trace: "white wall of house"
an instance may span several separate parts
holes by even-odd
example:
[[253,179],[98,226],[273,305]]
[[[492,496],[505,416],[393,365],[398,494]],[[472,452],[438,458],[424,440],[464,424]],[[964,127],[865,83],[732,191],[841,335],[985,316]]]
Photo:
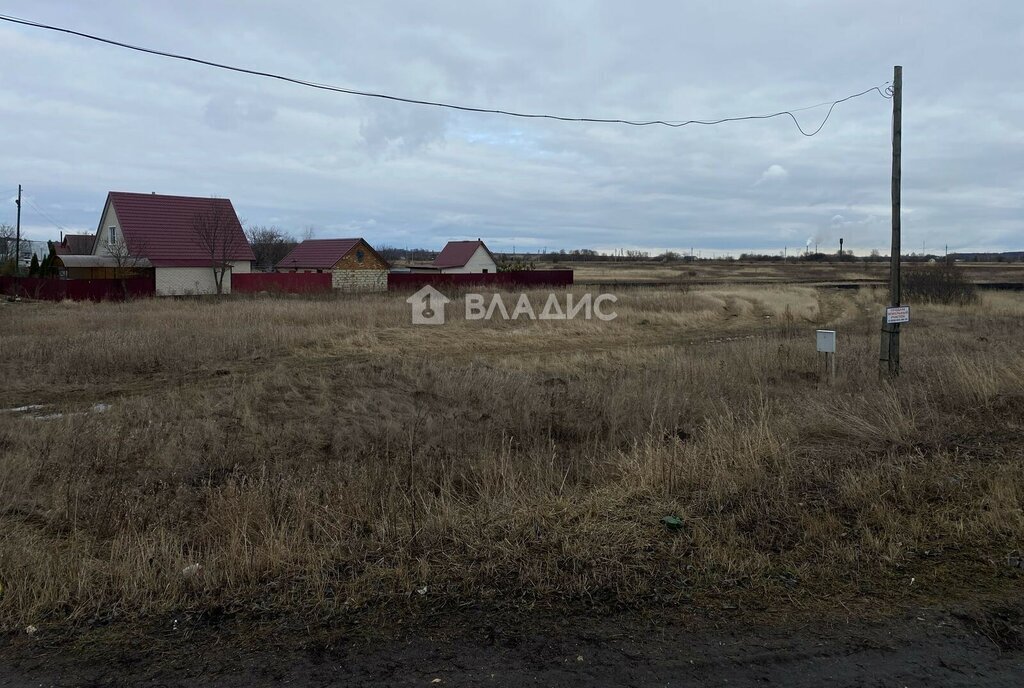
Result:
[[[108,203],[106,207],[99,227],[97,231],[98,240],[94,244],[92,253],[95,255],[111,255],[110,247],[115,244],[120,245],[124,244],[120,224],[118,220],[112,203]],[[113,236],[114,241],[111,242],[111,227],[114,227]]]
[[[155,272],[155,290],[158,295],[183,295],[216,294],[216,285],[214,270],[210,267],[156,267]],[[232,261],[232,267],[224,277],[223,284],[223,294],[231,294],[231,273],[251,273],[251,261]]]
[[[185,295],[208,294],[216,293],[216,286],[213,269],[209,267],[156,267],[155,272],[155,290],[158,295]],[[230,278],[227,274],[224,279],[225,292],[230,292]]]
[[497,272],[497,267],[495,263],[483,246],[478,246],[473,255],[465,265],[460,267],[444,268],[441,272],[446,273],[460,274],[467,273],[482,273],[484,272],[493,273]]

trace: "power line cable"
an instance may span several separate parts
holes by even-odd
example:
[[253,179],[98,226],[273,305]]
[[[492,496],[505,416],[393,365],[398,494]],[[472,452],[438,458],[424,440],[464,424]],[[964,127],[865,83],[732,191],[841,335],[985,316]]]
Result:
[[[696,119],[686,120],[631,120],[616,118],[574,117],[549,114],[530,113],[466,106],[437,101],[430,101],[335,86],[253,69],[223,64],[185,55],[139,46],[70,29],[0,14],[0,20],[12,23],[71,35],[106,44],[148,54],[200,64],[220,69],[272,79],[317,89],[351,95],[468,112],[501,115],[518,118],[555,120],[566,122],[618,124],[640,127],[656,125],[678,128],[690,125],[715,125],[731,122],[768,119],[785,116],[789,116],[802,135],[810,137],[820,132],[838,104],[876,91],[883,98],[891,98],[891,88],[888,82],[842,98],[812,106],[764,114],[701,120]],[[817,128],[810,132],[804,130],[794,113],[819,107],[830,105],[825,118]]]
[[66,233],[69,231],[36,205],[29,197],[24,197],[30,206],[57,228],[61,231]]

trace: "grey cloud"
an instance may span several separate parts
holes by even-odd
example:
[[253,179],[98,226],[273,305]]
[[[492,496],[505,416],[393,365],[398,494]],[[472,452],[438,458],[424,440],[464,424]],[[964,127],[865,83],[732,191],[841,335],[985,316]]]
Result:
[[447,119],[445,111],[435,108],[398,108],[391,104],[373,104],[368,108],[369,112],[360,125],[360,134],[367,150],[374,156],[385,154],[412,154],[430,145],[444,141]]
[[209,99],[204,109],[204,121],[213,128],[221,130],[231,130],[247,123],[262,123],[269,122],[275,115],[275,109],[257,100],[236,96],[219,94]]

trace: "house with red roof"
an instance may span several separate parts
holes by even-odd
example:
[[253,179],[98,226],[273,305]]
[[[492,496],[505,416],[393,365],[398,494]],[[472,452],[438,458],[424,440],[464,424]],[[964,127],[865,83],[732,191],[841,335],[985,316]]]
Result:
[[177,196],[157,194],[109,192],[93,242],[91,253],[117,271],[153,270],[156,294],[169,295],[231,293],[231,274],[250,273],[255,258],[230,199]]
[[63,234],[59,243],[54,244],[54,251],[58,256],[71,255],[91,255],[95,239],[95,234],[72,234]]
[[280,272],[305,272],[328,273],[332,274],[332,287],[340,291],[349,292],[387,291],[387,277],[390,266],[363,238],[342,239],[308,239],[303,241],[278,263],[276,270]]
[[473,241],[449,241],[431,264],[430,268],[441,273],[497,273],[497,262],[494,256],[481,239]]

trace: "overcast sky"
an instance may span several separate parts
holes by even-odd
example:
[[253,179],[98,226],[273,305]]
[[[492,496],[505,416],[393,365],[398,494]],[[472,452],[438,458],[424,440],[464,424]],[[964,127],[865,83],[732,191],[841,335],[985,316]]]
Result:
[[[0,198],[13,200],[18,182],[26,187],[22,226],[30,239],[56,238],[59,229],[94,232],[108,190],[229,197],[244,222],[277,226],[297,234],[312,226],[317,237],[363,236],[376,245],[439,247],[448,239],[482,237],[496,250],[588,247],[718,252],[803,250],[809,240],[833,251],[841,235],[854,250],[889,249],[890,102],[873,93],[839,105],[819,135],[806,139],[787,118],[678,129],[511,119],[340,95],[133,52],[38,29],[0,23]],[[0,12],[142,45],[334,85],[483,107],[593,117],[687,119],[759,114],[831,101],[891,80],[893,64],[904,65],[904,249],[918,251],[1024,249],[1024,2],[666,1],[662,2],[422,0],[253,2],[0,0]],[[797,113],[806,130],[818,127],[827,107]],[[14,223],[14,203],[4,202],[0,222]]]

